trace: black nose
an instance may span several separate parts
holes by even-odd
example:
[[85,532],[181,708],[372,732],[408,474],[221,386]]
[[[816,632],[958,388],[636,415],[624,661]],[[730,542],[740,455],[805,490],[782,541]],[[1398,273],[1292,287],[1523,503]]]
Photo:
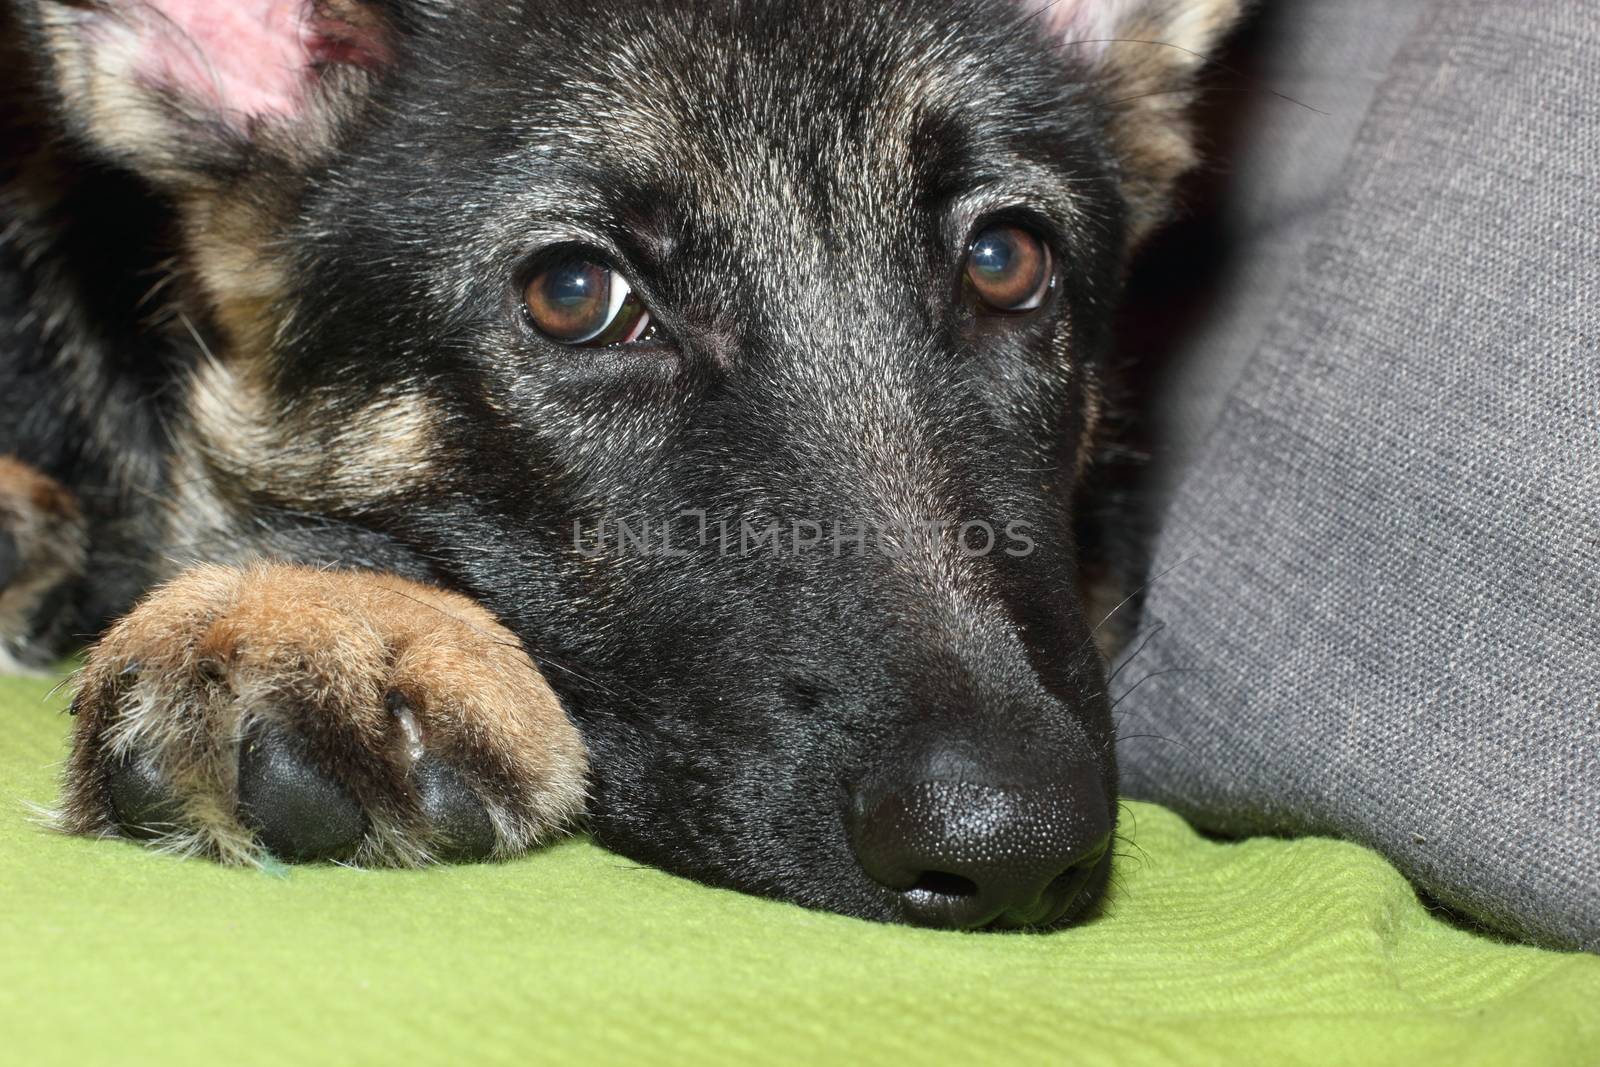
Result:
[[1030,786],[999,786],[970,781],[920,780],[870,796],[856,805],[851,821],[853,844],[859,863],[874,880],[898,892],[907,921],[924,925],[956,928],[1044,926],[1058,920],[1082,895],[1110,846],[1111,808],[1098,772],[1077,767]]

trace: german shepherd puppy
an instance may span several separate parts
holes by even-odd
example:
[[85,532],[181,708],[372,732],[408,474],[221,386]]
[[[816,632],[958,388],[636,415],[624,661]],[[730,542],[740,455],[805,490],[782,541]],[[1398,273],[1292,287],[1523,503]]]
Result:
[[516,855],[581,818],[612,849],[700,880],[872,919],[958,927],[1050,927],[1085,913],[1106,882],[1117,805],[1112,726],[1074,504],[1102,428],[1109,324],[1129,253],[1159,220],[1193,154],[1185,113],[1196,69],[1236,13],[1237,0],[642,0],[609,6],[529,0],[5,0],[0,214],[0,506],[0,636],[10,660],[37,663],[100,633],[79,681],[61,825],[245,863],[266,855],[398,865]]

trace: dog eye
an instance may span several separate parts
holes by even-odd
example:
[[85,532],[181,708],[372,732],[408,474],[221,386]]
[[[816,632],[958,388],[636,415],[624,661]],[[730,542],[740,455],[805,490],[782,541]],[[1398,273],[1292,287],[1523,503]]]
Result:
[[525,286],[524,301],[530,320],[539,331],[552,340],[565,345],[595,347],[625,344],[649,339],[656,332],[652,316],[622,274],[602,264],[578,258],[564,259],[542,270]]
[[1024,312],[1040,307],[1054,282],[1053,261],[1048,247],[1036,236],[1014,225],[1000,224],[985,229],[975,238],[969,249],[965,271],[965,285],[984,310],[1004,313]]

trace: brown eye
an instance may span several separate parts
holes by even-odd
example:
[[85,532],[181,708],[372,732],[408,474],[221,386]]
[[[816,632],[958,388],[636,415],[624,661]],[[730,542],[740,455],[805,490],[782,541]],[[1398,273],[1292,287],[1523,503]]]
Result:
[[647,339],[655,333],[651,316],[624,277],[610,268],[592,261],[577,258],[560,261],[543,270],[528,283],[524,293],[525,307],[534,326],[550,339],[565,345],[600,347]]
[[1016,226],[1003,224],[993,226],[981,232],[970,246],[965,273],[966,285],[985,310],[1010,313],[1029,311],[1040,306],[1053,283],[1053,264],[1049,248],[1034,235]]

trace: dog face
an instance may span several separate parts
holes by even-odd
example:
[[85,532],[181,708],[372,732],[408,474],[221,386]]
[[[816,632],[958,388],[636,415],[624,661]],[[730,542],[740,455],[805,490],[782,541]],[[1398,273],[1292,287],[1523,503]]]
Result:
[[1115,816],[1115,775],[1105,677],[1079,591],[1070,501],[1095,433],[1107,322],[1128,249],[1158,217],[1171,181],[1190,159],[1180,111],[1193,65],[1230,15],[1232,4],[1007,0],[723,3],[653,0],[618,9],[536,3],[241,3],[224,19],[195,0],[38,9],[67,115],[83,137],[160,188],[182,219],[189,305],[209,345],[189,392],[194,447],[239,514],[304,512],[381,531],[492,609],[522,637],[582,728],[594,768],[591,825],[611,847],[691,877],[865,917],[958,926],[1057,924],[1081,913],[1104,883]]

